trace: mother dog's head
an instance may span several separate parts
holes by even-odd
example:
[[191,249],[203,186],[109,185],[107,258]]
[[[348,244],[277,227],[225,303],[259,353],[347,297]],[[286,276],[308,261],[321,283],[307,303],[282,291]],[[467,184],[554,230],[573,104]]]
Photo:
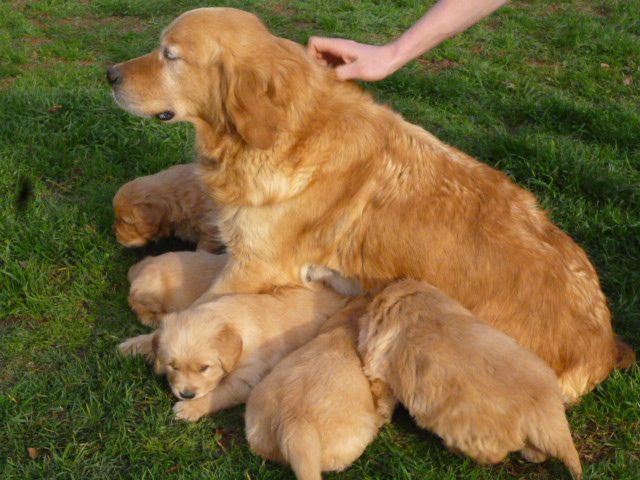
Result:
[[195,124],[197,132],[208,129],[217,136],[226,135],[250,146],[263,149],[271,147],[278,133],[291,118],[295,105],[302,104],[306,84],[319,69],[306,55],[301,46],[270,34],[258,18],[250,13],[228,8],[202,8],[186,12],[175,20],[162,34],[159,48],[146,55],[108,68],[107,76],[118,104],[131,113],[146,117],[156,117],[163,121],[187,121]]

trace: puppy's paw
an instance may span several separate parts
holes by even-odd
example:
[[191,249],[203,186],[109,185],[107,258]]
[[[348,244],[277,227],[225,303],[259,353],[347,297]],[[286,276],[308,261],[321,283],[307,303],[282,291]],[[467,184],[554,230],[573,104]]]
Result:
[[306,284],[315,281],[314,275],[314,271],[315,265],[313,264],[307,263],[302,265],[299,275],[300,277],[300,281]]
[[[300,269],[300,280],[304,283],[324,282],[326,283],[331,281],[335,277],[340,276],[336,272],[326,267],[310,263],[304,263]],[[333,287],[330,283],[328,286]]]
[[179,401],[174,404],[173,409],[176,419],[183,420],[191,422],[195,422],[208,413],[201,405],[197,400],[182,400],[184,401]]
[[152,346],[153,338],[153,334],[147,334],[129,338],[119,344],[117,348],[121,354],[131,356],[143,355],[149,357],[153,356],[153,350]]
[[326,287],[330,288],[343,295],[352,297],[359,295],[363,292],[358,281],[342,276],[338,271],[319,265],[307,263],[302,266],[300,270],[300,280],[307,285],[317,282],[322,282]]

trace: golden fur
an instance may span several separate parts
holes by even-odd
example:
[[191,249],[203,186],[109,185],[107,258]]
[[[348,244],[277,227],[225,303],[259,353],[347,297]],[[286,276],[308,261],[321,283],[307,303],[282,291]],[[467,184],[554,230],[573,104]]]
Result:
[[521,451],[524,457],[533,461],[544,461],[549,454],[562,460],[575,477],[581,477],[582,470],[565,415],[562,395],[553,372],[545,362],[517,344],[514,340],[474,317],[472,313],[437,289],[423,282],[404,280],[387,287],[369,306],[367,314],[361,317],[358,347],[364,363],[364,371],[370,380],[386,382],[395,396],[409,411],[421,427],[431,430],[441,437],[448,449],[467,454],[480,463],[498,463],[511,451]]
[[186,309],[199,297],[204,293],[224,267],[228,259],[228,255],[215,255],[202,250],[192,252],[171,252],[161,255],[148,257],[129,268],[128,279],[131,285],[127,302],[143,324],[148,326],[157,327],[163,315],[170,312],[176,312]]
[[171,167],[156,174],[136,178],[122,186],[114,196],[113,205],[115,220],[114,229],[118,242],[127,247],[140,247],[151,241],[166,237],[173,234],[185,240],[197,243],[199,249],[214,251],[222,246],[215,223],[216,219],[214,206],[202,184],[198,171],[198,164],[185,164]]
[[247,438],[252,451],[270,460],[291,464],[298,480],[321,480],[321,471],[339,471],[346,468],[361,455],[366,447],[375,437],[380,426],[389,421],[396,401],[383,383],[377,381],[375,394],[362,371],[362,366],[356,348],[358,330],[357,319],[366,309],[366,301],[356,300],[351,305],[327,321],[320,335],[283,359],[252,391],[247,402],[245,420]]
[[245,402],[251,390],[276,364],[285,355],[314,338],[326,318],[341,309],[345,302],[341,296],[329,289],[317,287],[313,289],[299,288],[281,289],[271,294],[247,294],[229,295],[212,302],[196,306],[178,313],[166,314],[156,332],[128,339],[118,347],[122,353],[146,355],[154,359],[156,373],[166,373],[172,391],[179,400],[173,407],[177,418],[193,421],[222,409]]
[[299,284],[300,267],[308,263],[323,265],[359,281],[367,291],[373,291],[396,279],[413,278],[429,282],[545,360],[556,371],[566,401],[574,401],[604,379],[615,366],[629,363],[633,356],[629,348],[617,349],[610,321],[610,313],[596,273],[583,250],[549,220],[530,193],[517,186],[507,176],[471,158],[380,104],[354,84],[337,81],[333,72],[316,64],[299,44],[271,35],[255,15],[229,8],[205,8],[186,12],[163,32],[159,48],[142,57],[114,66],[120,78],[113,88],[117,103],[136,115],[151,116],[167,111],[174,113],[173,121],[188,121],[194,125],[202,177],[219,210],[218,228],[233,258],[199,304],[226,293],[269,291],[273,286]]

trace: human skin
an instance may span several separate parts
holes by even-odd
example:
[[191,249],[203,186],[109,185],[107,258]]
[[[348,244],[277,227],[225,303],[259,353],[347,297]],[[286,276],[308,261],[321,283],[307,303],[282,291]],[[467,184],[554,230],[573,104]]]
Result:
[[367,45],[343,38],[310,37],[307,48],[309,53],[321,63],[334,65],[338,80],[355,80],[376,81],[387,77],[412,60],[435,47],[445,40],[465,30],[490,14],[504,4],[507,0],[466,0],[462,3],[458,0],[439,0],[421,19],[394,41],[382,46]]

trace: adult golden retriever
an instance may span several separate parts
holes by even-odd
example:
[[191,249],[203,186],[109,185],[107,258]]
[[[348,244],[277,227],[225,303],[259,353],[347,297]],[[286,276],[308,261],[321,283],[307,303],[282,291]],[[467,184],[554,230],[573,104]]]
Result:
[[608,307],[596,274],[585,253],[540,210],[533,195],[514,184],[508,177],[445,144],[420,127],[410,124],[354,84],[339,82],[331,71],[314,63],[299,44],[271,35],[255,15],[229,8],[203,8],[184,13],[163,32],[159,48],[146,55],[108,68],[107,75],[119,105],[134,114],[170,121],[186,121],[194,124],[202,177],[219,209],[219,228],[232,260],[206,295],[208,299],[224,293],[266,291],[276,285],[300,284],[299,271],[304,263],[320,264],[357,279],[370,291],[401,277],[424,280],[445,291],[480,318],[497,327],[543,358],[556,371],[566,401],[574,401],[604,379],[614,367],[629,364],[634,352],[613,336]]

